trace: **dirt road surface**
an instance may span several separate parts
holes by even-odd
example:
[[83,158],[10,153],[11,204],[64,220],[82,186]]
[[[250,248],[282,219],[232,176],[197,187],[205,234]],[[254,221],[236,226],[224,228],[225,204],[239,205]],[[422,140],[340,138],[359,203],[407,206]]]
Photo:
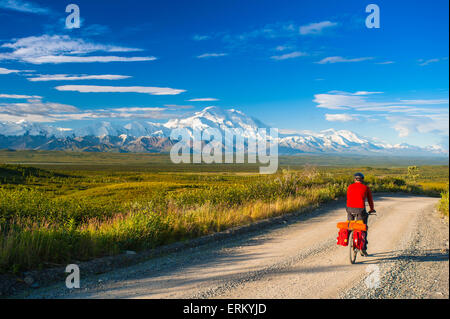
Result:
[[343,201],[331,203],[285,224],[271,226],[248,234],[171,254],[112,272],[86,278],[81,273],[81,288],[68,290],[64,283],[31,291],[24,296],[30,298],[296,298],[449,298],[449,224],[440,218],[434,208],[439,199],[433,198],[402,195],[384,195],[375,197],[377,216],[369,217],[368,258],[358,255],[356,265],[349,264],[348,248],[336,245],[337,230],[336,223],[347,219]]

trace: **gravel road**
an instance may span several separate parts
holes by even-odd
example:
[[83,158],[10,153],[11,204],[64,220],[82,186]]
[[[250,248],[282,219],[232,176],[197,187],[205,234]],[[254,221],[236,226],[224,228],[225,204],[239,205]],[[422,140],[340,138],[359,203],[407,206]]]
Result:
[[377,215],[369,217],[368,258],[358,255],[356,265],[349,264],[348,248],[336,245],[337,228],[335,223],[347,219],[343,201],[332,203],[282,225],[275,225],[237,237],[170,254],[129,267],[86,278],[81,273],[81,288],[68,290],[63,283],[27,292],[23,297],[30,298],[333,298],[449,298],[449,232],[448,223],[440,218],[435,210],[436,198],[401,195],[375,196]]

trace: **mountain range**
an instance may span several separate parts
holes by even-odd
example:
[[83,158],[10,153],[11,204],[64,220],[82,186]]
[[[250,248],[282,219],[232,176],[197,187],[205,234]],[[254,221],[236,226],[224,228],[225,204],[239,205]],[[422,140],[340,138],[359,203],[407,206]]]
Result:
[[[26,121],[12,122],[0,122],[0,149],[7,149],[22,150],[26,149],[41,150],[62,150],[104,152],[168,152],[176,141],[170,139],[170,134],[173,129],[181,128],[196,129],[219,129],[225,137],[225,132],[240,129],[244,137],[260,138],[257,128],[270,128],[257,119],[246,115],[240,111],[233,109],[226,110],[216,107],[208,107],[185,118],[171,119],[164,124],[145,121],[133,121],[125,124],[103,121],[99,121],[80,128],[71,128],[39,123],[31,123]],[[448,151],[438,146],[420,147],[407,144],[392,144],[381,142],[371,138],[360,136],[352,131],[328,129],[323,131],[317,132],[304,131],[287,133],[281,130],[278,139],[280,154],[299,154],[303,153],[389,155],[422,156],[448,156]]]

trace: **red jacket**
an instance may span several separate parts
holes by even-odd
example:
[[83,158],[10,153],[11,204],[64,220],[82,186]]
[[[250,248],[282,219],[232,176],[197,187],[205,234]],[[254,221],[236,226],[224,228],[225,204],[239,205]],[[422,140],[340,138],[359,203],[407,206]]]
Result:
[[359,182],[356,182],[348,186],[347,195],[347,207],[356,208],[365,208],[365,200],[367,199],[371,210],[374,210],[374,205],[371,191],[369,187]]

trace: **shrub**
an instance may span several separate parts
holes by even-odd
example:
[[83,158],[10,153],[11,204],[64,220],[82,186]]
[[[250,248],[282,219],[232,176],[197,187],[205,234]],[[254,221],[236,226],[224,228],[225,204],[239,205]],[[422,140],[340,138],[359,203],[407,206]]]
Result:
[[441,213],[443,215],[448,217],[449,215],[449,192],[447,189],[447,191],[442,193],[441,196],[441,200],[440,200],[438,205],[438,209]]

